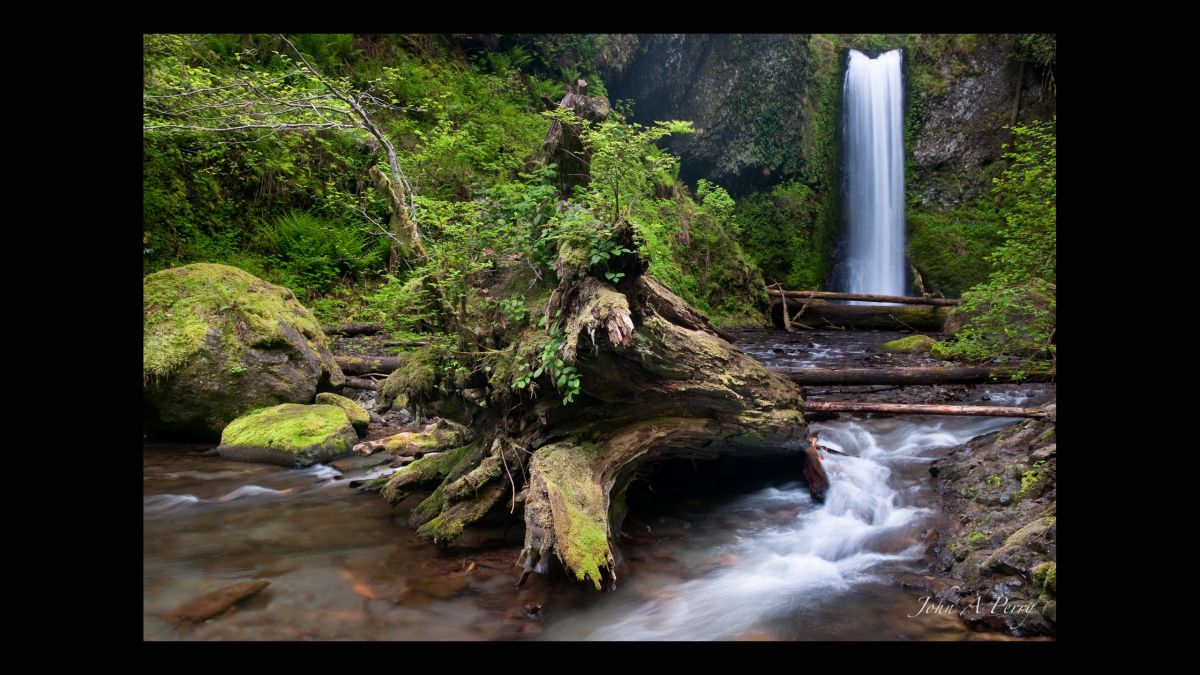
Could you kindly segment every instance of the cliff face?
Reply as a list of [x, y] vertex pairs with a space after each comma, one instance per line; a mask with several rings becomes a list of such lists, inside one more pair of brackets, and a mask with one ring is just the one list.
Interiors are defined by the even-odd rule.
[[1055, 111], [1055, 99], [1042, 89], [1040, 69], [1025, 66], [1013, 57], [1015, 39], [1010, 35], [970, 37], [962, 36], [921, 49], [921, 45], [909, 50], [909, 127], [912, 131], [906, 150], [911, 158], [912, 173], [907, 178], [910, 207], [948, 209], [981, 196], [990, 188], [992, 177], [997, 174], [1002, 145], [1011, 139], [1011, 134], [1002, 127], [1017, 121], [1050, 117]]
[[1000, 145], [1008, 139], [1002, 127], [1014, 121], [1014, 106], [1020, 96], [1020, 119], [1048, 116], [1054, 112], [1054, 98], [1043, 92], [1037, 68], [1025, 68], [1013, 56], [1015, 38], [1008, 35], [961, 36], [723, 35], [670, 34], [641, 36], [630, 64], [608, 85], [612, 99], [632, 99], [637, 120], [691, 119], [704, 133], [670, 139], [671, 150], [681, 155], [685, 180], [705, 178], [723, 185], [736, 195], [767, 187], [787, 178], [799, 178], [810, 184], [837, 173], [842, 79], [847, 50], [877, 51], [896, 48], [905, 49], [909, 139], [906, 147], [913, 171], [909, 178], [910, 193], [920, 197], [921, 205], [938, 204], [946, 208], [978, 196], [991, 180], [980, 180], [981, 172], [1000, 158]]
[[806, 35], [709, 35], [677, 34], [639, 36], [638, 49], [628, 67], [608, 86], [613, 99], [632, 99], [636, 120], [691, 119], [702, 133], [670, 140], [670, 149], [683, 158], [682, 176], [690, 182], [703, 177], [723, 185], [736, 195], [771, 186], [783, 176], [801, 176], [816, 182], [835, 153], [819, 158], [818, 140], [828, 141], [834, 129], [820, 129], [821, 123], [831, 121], [829, 106], [836, 104], [837, 86], [837, 52], [830, 41]]

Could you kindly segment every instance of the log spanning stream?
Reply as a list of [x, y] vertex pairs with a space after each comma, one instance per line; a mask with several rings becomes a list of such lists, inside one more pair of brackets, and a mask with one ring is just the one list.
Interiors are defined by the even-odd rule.
[[[443, 550], [417, 540], [404, 522], [418, 496], [391, 509], [383, 498], [349, 489], [348, 482], [372, 473], [380, 457], [350, 459], [300, 470], [228, 461], [203, 454], [210, 446], [145, 443], [143, 476], [144, 638], [150, 640], [269, 640], [590, 639], [609, 640], [786, 639], [968, 639], [975, 637], [952, 615], [916, 615], [923, 593], [905, 582], [920, 578], [924, 533], [937, 522], [927, 464], [944, 449], [1018, 421], [1012, 418], [876, 417], [845, 415], [836, 420], [810, 424], [824, 445], [845, 454], [827, 453], [824, 464], [833, 484], [824, 504], [813, 504], [797, 467], [720, 485], [718, 490], [675, 498], [665, 484], [634, 499], [620, 544], [627, 567], [616, 592], [602, 594], [535, 575], [520, 591], [514, 589], [521, 523], [465, 534], [455, 547]], [[740, 347], [772, 366], [862, 366], [871, 344], [895, 338], [896, 333], [818, 331], [811, 333], [746, 332], [738, 335]], [[227, 613], [202, 623], [173, 625], [166, 619], [178, 606], [230, 584], [253, 579], [271, 584]], [[1054, 385], [976, 385], [972, 395], [993, 405], [1033, 405], [1046, 399]]]

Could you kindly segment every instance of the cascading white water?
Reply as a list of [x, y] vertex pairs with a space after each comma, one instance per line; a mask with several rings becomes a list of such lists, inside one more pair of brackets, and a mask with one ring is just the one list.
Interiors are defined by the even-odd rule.
[[[951, 447], [1014, 422], [1013, 418], [922, 418], [847, 419], [810, 425], [823, 444], [846, 455], [828, 454], [824, 463], [832, 484], [824, 505], [813, 505], [807, 487], [797, 482], [747, 495], [726, 509], [746, 514], [744, 526], [734, 528], [734, 541], [719, 546], [708, 546], [703, 532], [693, 532], [688, 539], [700, 558], [733, 560], [729, 565], [691, 580], [664, 585], [653, 579], [629, 579], [625, 597], [614, 597], [547, 628], [546, 639], [653, 640], [698, 640], [727, 639], [751, 632], [775, 620], [793, 622], [817, 615], [820, 623], [846, 613], [844, 603], [856, 586], [879, 580], [877, 569], [882, 563], [918, 559], [926, 546], [919, 539], [931, 510], [914, 503], [918, 481], [912, 477], [914, 469], [922, 482], [933, 449]], [[791, 522], [759, 527], [766, 512], [791, 505], [800, 511]], [[921, 606], [919, 602], [898, 613], [899, 618]]]
[[847, 209], [849, 225], [848, 292], [904, 296], [906, 290], [905, 257], [903, 122], [902, 56], [900, 49], [887, 52], [873, 59], [856, 50], [851, 50], [844, 85], [845, 134], [847, 190]]

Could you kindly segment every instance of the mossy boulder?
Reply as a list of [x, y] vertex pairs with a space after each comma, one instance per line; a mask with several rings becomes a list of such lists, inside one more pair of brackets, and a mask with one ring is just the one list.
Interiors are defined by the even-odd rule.
[[890, 353], [899, 353], [914, 354], [929, 353], [936, 341], [925, 335], [918, 334], [883, 343], [880, 347], [882, 351]]
[[357, 435], [343, 408], [332, 405], [313, 405], [284, 404], [272, 407], [260, 409], [236, 419], [224, 429], [218, 451], [222, 457], [235, 460], [263, 462], [300, 467], [326, 461], [349, 451], [357, 440]]
[[301, 305], [290, 290], [266, 282], [242, 270], [226, 265], [199, 263], [157, 272], [143, 279], [143, 369], [145, 425], [149, 429], [215, 440], [228, 423], [249, 410], [284, 403], [310, 403], [317, 392], [339, 388], [345, 379], [331, 355], [320, 326], [309, 310]]
[[369, 412], [350, 399], [336, 394], [326, 392], [316, 395], [316, 404], [333, 405], [339, 407], [344, 411], [357, 433], [361, 436], [366, 434], [370, 421]]

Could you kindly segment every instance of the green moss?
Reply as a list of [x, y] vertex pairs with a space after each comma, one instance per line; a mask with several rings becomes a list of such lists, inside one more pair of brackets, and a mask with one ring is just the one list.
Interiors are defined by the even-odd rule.
[[1021, 486], [1020, 497], [1025, 498], [1032, 497], [1039, 493], [1045, 482], [1045, 478], [1041, 471], [1029, 470], [1022, 473], [1021, 478]]
[[1002, 480], [998, 474], [995, 474], [988, 477], [986, 481], [989, 486], [996, 487], [1000, 487]]
[[[274, 407], [260, 409], [238, 418], [229, 424], [222, 433], [221, 445], [232, 447], [255, 447], [294, 451], [323, 442], [338, 435], [350, 424], [344, 411], [337, 406], [319, 405], [282, 404]], [[339, 437], [334, 443], [339, 451], [350, 450], [344, 439]]]
[[987, 538], [985, 534], [979, 531], [972, 531], [967, 538], [967, 543], [973, 546], [977, 546], [983, 543]]
[[386, 439], [384, 443], [384, 450], [392, 454], [413, 454], [418, 453], [426, 454], [458, 446], [462, 443], [462, 439], [451, 431], [439, 429], [435, 429], [425, 432], [401, 432]]
[[930, 345], [929, 354], [932, 358], [943, 360], [948, 360], [950, 355], [947, 349], [947, 343], [943, 341], [937, 341]]
[[393, 401], [398, 405], [406, 407], [431, 400], [436, 394], [440, 351], [433, 346], [426, 346], [398, 356], [401, 361], [400, 366], [388, 376], [380, 386], [379, 391], [383, 400]]
[[671, 197], [639, 202], [634, 219], [640, 253], [649, 263], [648, 272], [719, 326], [740, 326], [763, 325], [766, 300], [761, 274], [735, 237], [736, 228], [735, 204], [724, 189], [704, 181], [697, 187], [696, 199], [692, 197], [686, 185], [673, 178], [666, 187]]
[[541, 448], [534, 461], [545, 482], [554, 518], [559, 554], [563, 562], [579, 581], [590, 580], [597, 589], [601, 588], [602, 578], [601, 569], [611, 569], [613, 562], [608, 544], [608, 528], [606, 498], [599, 486], [592, 478], [592, 468], [597, 452], [595, 446], [558, 444]]
[[497, 501], [497, 494], [492, 492], [475, 495], [470, 499], [460, 501], [434, 517], [419, 527], [417, 531], [418, 536], [429, 537], [433, 539], [434, 543], [445, 543], [451, 541], [459, 536], [467, 525], [483, 518]]
[[891, 353], [910, 353], [915, 354], [929, 352], [935, 343], [933, 339], [928, 336], [918, 334], [883, 343], [880, 347], [883, 351]]
[[322, 331], [310, 312], [300, 304], [290, 290], [270, 284], [242, 270], [225, 265], [198, 263], [151, 274], [143, 279], [143, 370], [149, 376], [164, 377], [179, 369], [198, 350], [209, 329], [218, 329], [225, 337], [224, 342], [235, 354], [243, 343], [252, 346], [268, 346], [285, 341], [283, 332], [289, 327], [298, 332], [316, 348], [327, 349]]
[[356, 403], [348, 398], [331, 393], [326, 392], [316, 395], [316, 404], [334, 405], [342, 409], [346, 414], [352, 424], [359, 433], [365, 432], [370, 422], [370, 418], [368, 412]]
[[767, 191], [754, 193], [739, 199], [736, 211], [741, 241], [747, 254], [758, 265], [767, 283], [781, 282], [786, 289], [820, 288], [824, 283], [829, 271], [829, 252], [834, 242], [836, 226], [829, 217], [830, 211], [820, 193], [808, 184], [793, 180], [779, 184]]
[[1056, 596], [1056, 561], [1047, 561], [1036, 566], [1031, 570], [1035, 583], [1050, 594]]
[[907, 213], [908, 238], [907, 243], [907, 254], [913, 265], [921, 274], [928, 292], [940, 292], [948, 297], [958, 297], [967, 289], [986, 280], [991, 266], [985, 258], [1000, 242], [999, 229], [1003, 220], [992, 206], [982, 202], [976, 207], [959, 207], [945, 212], [929, 209], [909, 209]]

